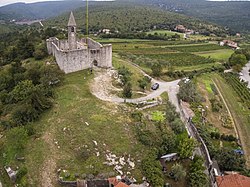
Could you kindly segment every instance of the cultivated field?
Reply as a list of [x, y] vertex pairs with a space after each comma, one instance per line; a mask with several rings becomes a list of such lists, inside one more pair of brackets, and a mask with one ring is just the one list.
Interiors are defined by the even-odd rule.
[[217, 44], [213, 43], [203, 42], [197, 42], [189, 40], [169, 41], [140, 40], [116, 39], [101, 39], [100, 42], [103, 43], [112, 43], [113, 47], [113, 52], [118, 53], [121, 57], [141, 66], [143, 70], [150, 74], [151, 72], [151, 66], [155, 63], [160, 63], [163, 67], [163, 72], [169, 71], [170, 67], [171, 70], [188, 71], [200, 70], [216, 66], [216, 67], [220, 66], [221, 60], [227, 61], [230, 56], [234, 51], [226, 47], [222, 47]]
[[217, 85], [222, 94], [229, 108], [229, 109], [232, 114], [237, 130], [239, 134], [243, 149], [244, 149], [246, 156], [247, 163], [248, 169], [250, 166], [250, 143], [249, 139], [250, 135], [250, 126], [248, 125], [250, 120], [249, 115], [250, 117], [250, 112], [248, 107], [247, 105], [242, 103], [242, 100], [232, 87], [228, 84], [227, 83], [225, 79], [218, 75], [214, 75], [212, 78]]

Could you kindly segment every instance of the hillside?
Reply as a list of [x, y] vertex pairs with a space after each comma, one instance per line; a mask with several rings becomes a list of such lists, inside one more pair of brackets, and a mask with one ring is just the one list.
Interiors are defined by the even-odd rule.
[[[137, 5], [160, 7], [161, 9], [190, 16], [201, 19], [221, 25], [228, 27], [233, 30], [239, 32], [250, 32], [250, 27], [249, 16], [250, 2], [245, 1], [237, 2], [230, 1], [224, 2], [220, 2], [200, 0], [117, 0], [116, 3], [138, 4]], [[10, 20], [14, 19], [18, 21], [22, 20], [45, 19], [57, 16], [61, 14], [75, 9], [81, 7], [85, 7], [85, 2], [78, 0], [68, 0], [66, 1], [55, 1], [47, 2], [31, 3], [27, 4], [23, 3], [19, 3], [11, 4], [6, 6], [0, 7], [0, 20]], [[108, 4], [115, 4], [111, 2], [90, 2], [90, 5], [98, 5], [105, 6]]]
[[136, 0], [132, 2], [140, 3], [144, 5], [146, 4], [152, 6], [156, 6], [168, 11], [177, 12], [182, 14], [191, 16], [209, 21], [228, 27], [236, 31], [240, 32], [244, 31], [245, 32], [250, 32], [250, 23], [249, 19], [250, 15], [250, 1], [240, 1], [234, 2], [236, 1], [218, 2], [213, 1], [197, 0]]
[[18, 21], [28, 19], [26, 20], [43, 19], [56, 16], [57, 16], [67, 11], [73, 10], [79, 7], [84, 6], [85, 6], [85, 2], [78, 0], [74, 1], [54, 1], [48, 2], [28, 3], [30, 4], [22, 3], [17, 3], [8, 5], [1, 7], [0, 8], [0, 20], [10, 20], [14, 19]]
[[[107, 28], [113, 30], [117, 30], [121, 32], [126, 32], [147, 30], [156, 26], [157, 28], [172, 29], [178, 24], [182, 24], [188, 28], [193, 29], [202, 33], [209, 32], [215, 33], [215, 34], [224, 32], [223, 28], [210, 23], [175, 13], [169, 12], [164, 11], [157, 8], [153, 8], [132, 4], [112, 2], [112, 3], [98, 5], [89, 7], [89, 23], [91, 31], [97, 31], [101, 29]], [[46, 21], [45, 25], [52, 27], [56, 26], [59, 27], [65, 27], [67, 24], [69, 12], [58, 17]], [[78, 27], [84, 31], [85, 27], [85, 10], [79, 7], [74, 13]]]

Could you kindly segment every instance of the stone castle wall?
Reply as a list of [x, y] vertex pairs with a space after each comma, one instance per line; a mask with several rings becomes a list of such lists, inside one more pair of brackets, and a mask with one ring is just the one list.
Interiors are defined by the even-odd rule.
[[78, 45], [80, 49], [71, 50], [67, 50], [68, 46], [67, 41], [60, 41], [56, 38], [51, 38], [47, 40], [47, 45], [48, 53], [53, 55], [56, 59], [56, 61], [61, 70], [62, 70], [66, 73], [76, 72], [81, 70], [90, 68], [96, 65], [99, 67], [109, 68], [112, 67], [112, 45], [101, 45], [100, 43], [96, 42], [93, 40], [88, 38], [88, 44], [89, 48], [88, 49], [84, 47], [84, 43], [86, 42], [86, 39], [82, 40], [77, 43], [79, 43]]

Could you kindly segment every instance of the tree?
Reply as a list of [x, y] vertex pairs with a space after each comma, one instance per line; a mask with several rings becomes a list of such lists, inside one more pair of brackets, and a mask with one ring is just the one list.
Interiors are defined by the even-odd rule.
[[175, 133], [176, 134], [180, 134], [185, 131], [185, 127], [183, 123], [180, 118], [179, 118], [174, 119], [170, 124], [171, 128]]
[[40, 60], [47, 56], [47, 53], [43, 51], [45, 50], [39, 48], [37, 50], [36, 48], [33, 54], [33, 55], [35, 59], [36, 60]]
[[203, 166], [204, 160], [199, 156], [195, 156], [191, 164], [190, 165], [190, 169], [188, 174], [189, 186], [192, 187], [207, 187], [208, 185], [208, 180], [207, 175], [203, 172], [205, 171], [205, 167]]
[[196, 145], [196, 141], [192, 138], [185, 138], [179, 142], [179, 147], [178, 145], [179, 150], [179, 154], [181, 158], [187, 158], [192, 156], [193, 154], [194, 149]]
[[176, 151], [176, 144], [177, 146], [176, 139], [176, 134], [175, 136], [173, 132], [163, 132], [161, 136], [161, 144], [159, 149], [158, 147], [159, 151], [159, 156], [165, 155], [166, 154], [171, 153]]
[[185, 80], [186, 81], [181, 81], [179, 84], [180, 87], [178, 95], [179, 99], [180, 99], [186, 102], [200, 102], [202, 98], [201, 97], [199, 93], [198, 93], [195, 85], [190, 79], [189, 81]]
[[131, 76], [132, 74], [129, 70], [129, 69], [124, 66], [120, 67], [118, 69], [118, 74], [120, 75], [120, 79], [123, 85], [124, 85], [131, 80]]
[[178, 163], [177, 163], [173, 165], [171, 169], [171, 171], [173, 175], [173, 177], [175, 180], [176, 181], [183, 180], [181, 179], [185, 178], [186, 174], [186, 172], [182, 165]]
[[166, 120], [170, 123], [175, 120], [175, 119], [179, 117], [179, 115], [176, 111], [176, 107], [171, 103], [168, 101], [167, 100], [166, 107]]
[[142, 79], [138, 80], [139, 86], [141, 88], [144, 90], [145, 90], [147, 86], [151, 81], [152, 80], [148, 77], [146, 76], [145, 75]]
[[164, 113], [160, 111], [154, 111], [152, 114], [152, 120], [158, 122], [163, 122], [165, 118], [164, 115]]
[[160, 63], [155, 63], [151, 66], [152, 74], [153, 76], [158, 77], [161, 75], [162, 71], [162, 67]]
[[12, 91], [11, 93], [13, 101], [16, 102], [25, 100], [26, 98], [30, 96], [33, 91], [35, 90], [35, 87], [32, 82], [33, 81], [27, 80], [20, 82]]
[[249, 61], [250, 59], [250, 50], [248, 49], [239, 49], [241, 50], [236, 50], [235, 53], [238, 54], [244, 54], [245, 55], [247, 60]]
[[123, 90], [123, 96], [126, 98], [131, 98], [132, 96], [132, 86], [130, 82], [128, 82], [124, 85]]
[[229, 59], [229, 64], [232, 68], [233, 67], [234, 70], [238, 72], [239, 71], [240, 71], [242, 67], [244, 67], [247, 62], [247, 59], [245, 55], [243, 54], [241, 54], [233, 53]]
[[221, 149], [217, 155], [217, 159], [220, 167], [222, 170], [234, 171], [235, 169], [236, 171], [243, 170], [243, 169], [245, 166], [245, 161], [244, 157], [239, 154], [238, 154], [231, 150]]
[[27, 36], [24, 36], [20, 38], [17, 43], [17, 51], [19, 51], [18, 53], [20, 57], [20, 59], [24, 59], [28, 58], [33, 57], [34, 50], [35, 50], [33, 42], [30, 40], [29, 39]]
[[156, 157], [155, 151], [153, 151], [150, 153], [143, 159], [141, 164], [143, 173], [151, 185], [155, 187], [162, 187], [164, 182], [163, 178], [163, 174], [162, 174], [160, 162], [157, 159], [156, 161], [157, 155]]
[[40, 81], [43, 85], [47, 87], [53, 85], [55, 85], [63, 81], [64, 77], [64, 73], [58, 68], [58, 66], [51, 65], [48, 65], [41, 67], [41, 76]]

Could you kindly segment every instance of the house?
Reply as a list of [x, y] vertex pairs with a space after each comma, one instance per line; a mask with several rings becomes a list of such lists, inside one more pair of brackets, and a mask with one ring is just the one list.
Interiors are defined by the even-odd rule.
[[188, 35], [192, 35], [196, 32], [195, 31], [190, 29], [186, 29], [185, 33]]
[[110, 29], [104, 29], [103, 28], [102, 33], [106, 34], [110, 34], [111, 30], [110, 32]]
[[183, 25], [177, 25], [174, 30], [178, 32], [185, 33], [186, 35], [186, 36], [195, 34], [195, 31], [190, 29], [185, 28]]
[[182, 25], [177, 25], [174, 30], [178, 32], [185, 33], [187, 29]]
[[232, 48], [233, 49], [239, 49], [238, 44], [236, 42], [229, 40], [224, 40], [220, 42], [219, 45], [222, 46], [228, 46]]
[[122, 182], [122, 178], [119, 176], [111, 178], [108, 179], [109, 183], [115, 187], [129, 187], [126, 183]]
[[236, 37], [241, 37], [241, 34], [240, 33], [236, 33]]
[[221, 176], [217, 176], [216, 179], [217, 185], [220, 187], [250, 187], [250, 178], [239, 174], [228, 174], [230, 175]]

